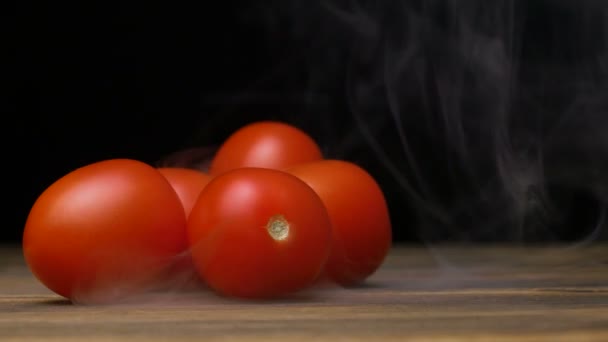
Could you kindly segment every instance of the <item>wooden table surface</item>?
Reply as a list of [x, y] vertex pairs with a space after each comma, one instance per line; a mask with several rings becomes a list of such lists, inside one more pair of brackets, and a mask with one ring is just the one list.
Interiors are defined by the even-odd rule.
[[608, 245], [521, 247], [507, 246], [478, 247], [474, 246], [395, 247], [383, 267], [372, 277], [367, 285], [354, 289], [327, 288], [314, 290], [287, 301], [264, 303], [239, 302], [219, 298], [211, 293], [198, 291], [149, 295], [132, 302], [113, 305], [95, 306], [74, 305], [49, 292], [29, 272], [17, 247], [0, 247], [0, 341], [85, 341], [207, 341], [313, 341], [317, 340], [338, 341], [418, 340], [447, 341], [608, 341]]

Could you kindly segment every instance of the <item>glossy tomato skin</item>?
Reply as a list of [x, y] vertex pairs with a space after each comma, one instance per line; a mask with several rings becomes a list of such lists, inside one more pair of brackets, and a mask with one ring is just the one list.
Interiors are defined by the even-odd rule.
[[187, 246], [184, 210], [174, 190], [165, 178], [153, 167], [138, 161], [126, 159], [114, 159], [94, 163], [75, 170], [56, 181], [41, 194], [32, 207], [26, 222], [23, 238], [23, 252], [29, 268], [38, 279], [51, 290], [75, 302], [84, 303], [98, 303], [119, 300], [153, 285], [156, 280], [162, 276], [174, 257], [185, 250]]
[[307, 134], [298, 128], [285, 123], [270, 121], [263, 121], [250, 124], [243, 127], [232, 134], [220, 147], [213, 159], [209, 171], [210, 175], [217, 175], [230, 170], [242, 167], [252, 167], [278, 169], [283, 169], [298, 164], [323, 159], [322, 153], [317, 143]]
[[184, 209], [187, 218], [188, 217], [200, 193], [212, 178], [209, 175], [201, 171], [186, 168], [174, 167], [163, 167], [157, 169], [170, 183], [176, 192], [184, 208]]
[[322, 271], [328, 256], [331, 243], [331, 230], [329, 218], [321, 200], [312, 189], [296, 177], [278, 170], [255, 168], [242, 168], [225, 173], [213, 179], [203, 191], [193, 209], [188, 222], [188, 234], [194, 262], [202, 277], [209, 286], [222, 295], [232, 297], [260, 299], [285, 296], [306, 288], [313, 283]]
[[[207, 174], [199, 170], [177, 167], [162, 167], [157, 169], [170, 183], [180, 199], [183, 206], [186, 217], [189, 217], [191, 211], [200, 193], [212, 178]], [[184, 290], [197, 289], [204, 285], [193, 265], [190, 252], [191, 251], [187, 250], [175, 258], [175, 262], [171, 265], [170, 270], [168, 285], [172, 290]]]
[[346, 161], [334, 160], [325, 160], [296, 166], [286, 171], [298, 177], [311, 186], [324, 202], [331, 220], [333, 237], [332, 252], [326, 269], [329, 279], [343, 286], [351, 286], [363, 281], [375, 272], [382, 264], [390, 248], [392, 241], [391, 223], [387, 206], [382, 190], [369, 173], [355, 164]]

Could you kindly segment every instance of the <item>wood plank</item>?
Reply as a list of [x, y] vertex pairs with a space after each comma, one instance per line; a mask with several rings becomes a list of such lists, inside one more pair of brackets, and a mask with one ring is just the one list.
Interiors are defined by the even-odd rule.
[[136, 341], [213, 341], [217, 340], [276, 341], [332, 340], [343, 341], [395, 340], [470, 341], [608, 341], [608, 245], [585, 246], [551, 246], [539, 247], [495, 246], [435, 246], [431, 248], [416, 246], [396, 246], [384, 265], [365, 286], [353, 289], [317, 288], [286, 300], [263, 303], [228, 300], [207, 292], [150, 293], [121, 304], [98, 306], [74, 305], [51, 293], [32, 277], [24, 263], [19, 249], [15, 247], [0, 247], [0, 341], [79, 340], [106, 341], [120, 339]]

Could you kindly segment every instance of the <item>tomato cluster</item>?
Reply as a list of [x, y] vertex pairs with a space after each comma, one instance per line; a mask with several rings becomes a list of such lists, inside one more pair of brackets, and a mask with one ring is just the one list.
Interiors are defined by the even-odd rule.
[[58, 180], [42, 193], [32, 207], [24, 228], [23, 247], [25, 259], [34, 275], [51, 290], [75, 302], [87, 303], [106, 302], [157, 287], [181, 272], [191, 270], [197, 280], [224, 296], [243, 298], [267, 298], [285, 296], [324, 281], [350, 286], [362, 282], [380, 267], [391, 245], [391, 228], [387, 206], [381, 188], [365, 170], [351, 162], [324, 159], [318, 144], [303, 131], [290, 125], [276, 122], [259, 122], [242, 127], [226, 140], [213, 158], [209, 172], [173, 167], [157, 168], [136, 160], [116, 159], [97, 162], [73, 171]]

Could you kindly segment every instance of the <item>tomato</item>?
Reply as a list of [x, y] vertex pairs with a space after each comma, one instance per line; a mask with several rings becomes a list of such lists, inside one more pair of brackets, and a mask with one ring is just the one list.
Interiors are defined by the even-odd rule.
[[[200, 193], [211, 179], [209, 175], [200, 171], [192, 169], [176, 167], [162, 167], [157, 169], [169, 182], [176, 192], [184, 208], [186, 217], [188, 217]], [[187, 251], [176, 257], [174, 263], [171, 268], [169, 280], [167, 286], [174, 290], [179, 289], [194, 289], [198, 288], [202, 285], [202, 281], [194, 268], [191, 258], [190, 251]]]
[[188, 220], [187, 230], [194, 263], [207, 285], [224, 296], [261, 299], [288, 295], [312, 285], [322, 271], [329, 253], [331, 242], [331, 229], [328, 214], [319, 196], [307, 185], [296, 177], [278, 170], [258, 168], [242, 168], [222, 174], [213, 179], [201, 193]]
[[197, 198], [200, 193], [211, 179], [211, 177], [203, 172], [192, 169], [173, 167], [163, 167], [157, 169], [169, 182], [173, 187], [181, 201], [185, 211], [186, 217], [188, 217]]
[[94, 163], [75, 170], [62, 177], [45, 190], [34, 203], [26, 222], [23, 237], [23, 250], [26, 261], [33, 274], [51, 290], [78, 303], [97, 303], [118, 300], [152, 287], [164, 274], [173, 257], [187, 249], [186, 222], [184, 210], [176, 193], [166, 179], [153, 167], [138, 161], [126, 159], [114, 159]]
[[301, 130], [293, 126], [284, 123], [267, 121], [247, 125], [233, 133], [221, 146], [212, 160], [209, 173], [214, 176], [232, 169], [243, 167], [255, 167], [277, 169], [283, 169], [301, 163], [322, 159], [322, 153], [318, 145], [311, 137]]
[[370, 174], [360, 167], [350, 162], [335, 160], [325, 160], [299, 165], [291, 168], [286, 171], [297, 176], [311, 186], [324, 202], [331, 220], [333, 236], [332, 252], [327, 265], [327, 276], [332, 280], [341, 285], [346, 286], [354, 285], [363, 281], [376, 271], [380, 267], [390, 248], [392, 239], [391, 226], [387, 205], [382, 191]]

